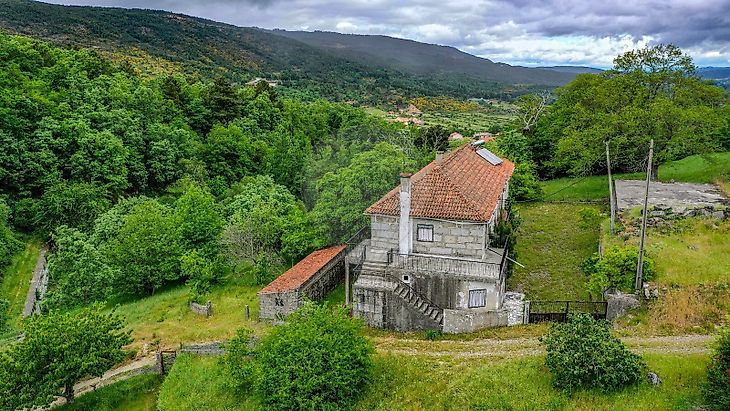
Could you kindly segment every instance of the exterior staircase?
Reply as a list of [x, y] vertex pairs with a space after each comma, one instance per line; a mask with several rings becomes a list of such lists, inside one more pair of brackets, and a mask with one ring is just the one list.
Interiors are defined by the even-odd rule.
[[397, 285], [393, 292], [409, 305], [429, 318], [440, 326], [443, 326], [443, 310], [420, 295], [409, 286], [401, 282], [397, 282]]
[[387, 262], [383, 262], [371, 261], [367, 260], [363, 261], [360, 269], [360, 273], [365, 274], [378, 275], [383, 276], [387, 266]]

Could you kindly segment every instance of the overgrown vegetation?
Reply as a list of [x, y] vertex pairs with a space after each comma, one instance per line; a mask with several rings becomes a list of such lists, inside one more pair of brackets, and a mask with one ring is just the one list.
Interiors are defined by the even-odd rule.
[[347, 409], [354, 404], [371, 378], [372, 361], [370, 357], [373, 351], [371, 344], [361, 334], [361, 323], [349, 317], [344, 309], [335, 309], [310, 303], [291, 315], [285, 324], [275, 328], [261, 340], [253, 355], [253, 360], [246, 357], [252, 352], [247, 344], [246, 334], [239, 334], [230, 347], [227, 362], [237, 386], [253, 385], [265, 408], [275, 410], [308, 409], [316, 410]]
[[120, 410], [131, 411], [157, 411], [156, 404], [158, 393], [163, 381], [161, 376], [154, 374], [143, 374], [126, 380], [117, 382], [97, 389], [77, 398], [74, 403], [62, 405], [56, 409], [60, 411], [116, 411]]
[[554, 386], [570, 394], [580, 389], [595, 389], [603, 391], [613, 391], [638, 383], [642, 377], [645, 365], [639, 356], [630, 352], [620, 340], [610, 334], [609, 324], [604, 321], [596, 321], [589, 314], [570, 314], [567, 323], [555, 323], [541, 340], [545, 345], [547, 352], [545, 363], [552, 373]]
[[[612, 289], [627, 292], [633, 291], [635, 287], [634, 281], [636, 276], [639, 248], [634, 246], [611, 246], [604, 251], [602, 256], [595, 254], [585, 261], [582, 267], [585, 274], [589, 277], [588, 284], [589, 291], [594, 299], [603, 300], [603, 293], [608, 289]], [[645, 254], [643, 262], [643, 280], [648, 282], [655, 278], [655, 264], [652, 258]]]
[[730, 326], [726, 326], [721, 328], [714, 347], [714, 351], [707, 371], [707, 382], [705, 385], [704, 394], [708, 405], [715, 410], [723, 410], [730, 409]]

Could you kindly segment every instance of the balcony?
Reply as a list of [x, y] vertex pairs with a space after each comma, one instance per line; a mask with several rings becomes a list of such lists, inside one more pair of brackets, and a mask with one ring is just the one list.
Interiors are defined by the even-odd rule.
[[493, 261], [487, 261], [473, 260], [441, 256], [437, 256], [418, 254], [400, 254], [395, 250], [390, 250], [388, 253], [387, 269], [407, 270], [415, 272], [422, 272], [439, 273], [473, 277], [476, 279], [499, 281], [503, 279], [505, 274], [507, 253], [502, 251], [501, 256], [495, 255], [499, 262]]

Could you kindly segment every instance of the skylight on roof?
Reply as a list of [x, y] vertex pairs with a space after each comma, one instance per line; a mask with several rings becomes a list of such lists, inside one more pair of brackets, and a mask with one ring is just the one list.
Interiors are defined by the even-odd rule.
[[477, 150], [477, 154], [479, 155], [493, 165], [497, 165], [502, 164], [503, 160], [490, 151], [486, 149], [482, 148], [482, 149]]

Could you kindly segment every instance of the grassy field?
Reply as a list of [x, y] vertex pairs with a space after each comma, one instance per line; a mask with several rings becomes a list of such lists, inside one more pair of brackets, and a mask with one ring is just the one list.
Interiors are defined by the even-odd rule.
[[[660, 181], [674, 181], [703, 183], [716, 183], [726, 190], [730, 189], [728, 182], [730, 178], [730, 152], [702, 155], [694, 155], [681, 160], [670, 162], [660, 166], [658, 176]], [[542, 183], [545, 199], [551, 201], [565, 201], [606, 200], [608, 196], [608, 184], [607, 176], [591, 176], [579, 178], [563, 178], [546, 181]], [[645, 174], [641, 173], [615, 174], [615, 179], [645, 179]]]
[[233, 411], [238, 410], [257, 410], [261, 409], [256, 399], [245, 396], [238, 396], [230, 386], [228, 377], [218, 358], [184, 355], [179, 355], [176, 360], [172, 370], [166, 378], [159, 395], [157, 408], [161, 411], [180, 411], [223, 410]]
[[[260, 287], [241, 284], [229, 279], [226, 284], [214, 287], [209, 296], [213, 309], [213, 315], [208, 318], [195, 314], [189, 309], [187, 287], [182, 286], [160, 291], [153, 296], [119, 305], [115, 308], [127, 321], [134, 339], [132, 348], [139, 348], [146, 343], [168, 347], [176, 347], [181, 342], [189, 342], [212, 341], [230, 338], [238, 328], [247, 327], [261, 332], [268, 327], [266, 323], [258, 322], [258, 299], [256, 294]], [[252, 317], [249, 321], [245, 321], [245, 307], [248, 303]]]
[[[655, 260], [657, 275], [653, 281], [664, 286], [679, 286], [712, 284], [720, 282], [725, 283], [730, 283], [730, 221], [719, 221], [712, 219], [692, 218], [674, 221], [672, 230], [659, 229], [650, 227], [647, 231], [646, 241], [648, 254]], [[603, 238], [605, 246], [630, 244], [638, 246], [639, 240], [638, 236], [624, 237], [619, 234], [612, 236], [608, 233], [604, 233]]]
[[527, 298], [535, 300], [586, 299], [588, 295], [586, 287], [586, 278], [581, 269], [581, 265], [585, 259], [597, 251], [599, 234], [598, 230], [580, 228], [579, 210], [590, 206], [575, 204], [532, 203], [519, 205], [517, 210], [522, 221], [517, 234], [517, 260], [526, 267], [523, 268], [515, 265], [512, 274], [508, 279], [508, 289], [525, 292]]
[[156, 411], [156, 403], [159, 390], [163, 379], [157, 374], [145, 374], [112, 384], [78, 397], [74, 403], [61, 406], [56, 409], [62, 411], [112, 411], [116, 410], [135, 411]]
[[[690, 409], [700, 402], [699, 387], [704, 378], [707, 356], [701, 355], [652, 354], [644, 356], [649, 368], [661, 376], [663, 383], [655, 388], [642, 381], [638, 386], [614, 393], [580, 392], [570, 397], [552, 388], [550, 375], [541, 356], [509, 360], [433, 359], [415, 356], [376, 355], [372, 382], [356, 406], [355, 410], [539, 410], [681, 410]], [[181, 356], [162, 386], [158, 403], [160, 410], [198, 410], [202, 409], [253, 410], [260, 409], [260, 404], [255, 397], [243, 395], [238, 396], [228, 387], [227, 377], [215, 358]]]
[[32, 276], [33, 271], [36, 265], [40, 248], [42, 244], [41, 240], [37, 239], [30, 239], [26, 241], [24, 249], [14, 257], [10, 265], [5, 272], [0, 281], [0, 297], [10, 301], [9, 314], [9, 318], [16, 319], [12, 326], [18, 326], [22, 316], [22, 312]]

